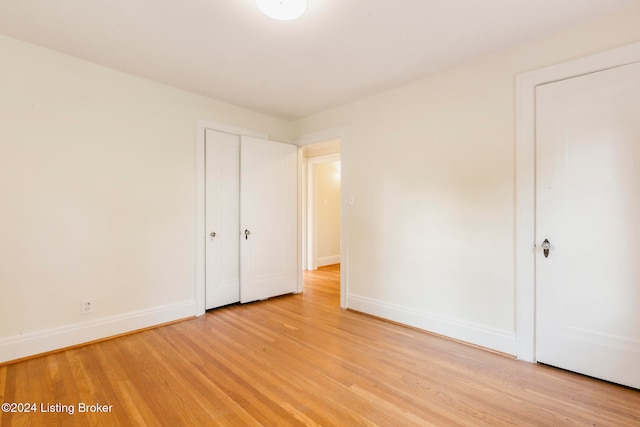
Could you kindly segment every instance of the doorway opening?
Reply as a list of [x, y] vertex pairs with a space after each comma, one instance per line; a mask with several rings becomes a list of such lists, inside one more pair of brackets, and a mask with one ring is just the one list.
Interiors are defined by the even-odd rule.
[[340, 150], [342, 141], [338, 138], [306, 145], [301, 148], [301, 155], [303, 163], [303, 212], [302, 216], [303, 222], [302, 265], [305, 287], [313, 281], [313, 277], [322, 276], [331, 276], [336, 286], [336, 291], [340, 293], [340, 273], [342, 249], [341, 240], [341, 163]]

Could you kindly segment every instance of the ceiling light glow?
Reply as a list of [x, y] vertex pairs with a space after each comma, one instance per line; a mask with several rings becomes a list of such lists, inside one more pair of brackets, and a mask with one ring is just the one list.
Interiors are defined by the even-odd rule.
[[307, 8], [307, 0], [255, 0], [256, 6], [267, 16], [279, 20], [293, 20], [298, 18], [303, 15]]

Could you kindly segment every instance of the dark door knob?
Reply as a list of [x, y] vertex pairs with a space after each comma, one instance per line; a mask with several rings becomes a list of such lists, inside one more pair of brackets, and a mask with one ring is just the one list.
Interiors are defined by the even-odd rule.
[[542, 242], [543, 253], [545, 257], [548, 257], [550, 248], [551, 246], [550, 241], [549, 243], [548, 239], [545, 239], [543, 243]]

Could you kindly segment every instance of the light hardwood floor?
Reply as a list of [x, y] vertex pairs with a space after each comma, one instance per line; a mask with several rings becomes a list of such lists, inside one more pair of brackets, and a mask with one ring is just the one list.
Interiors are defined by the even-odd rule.
[[[339, 269], [335, 265], [307, 274], [304, 293], [251, 304], [221, 308], [195, 319], [0, 367], [0, 398], [1, 402], [36, 403], [38, 412], [18, 414], [0, 413], [0, 425], [57, 425], [131, 425], [170, 426], [249, 425], [402, 426], [561, 425], [640, 426], [640, 392], [545, 366], [530, 364], [354, 312], [339, 310]], [[79, 413], [79, 403], [111, 405], [110, 413]], [[73, 406], [74, 414], [42, 411], [42, 406], [60, 404]]]

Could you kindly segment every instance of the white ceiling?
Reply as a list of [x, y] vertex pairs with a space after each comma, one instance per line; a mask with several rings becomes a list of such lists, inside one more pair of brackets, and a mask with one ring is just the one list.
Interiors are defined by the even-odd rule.
[[296, 119], [409, 82], [475, 57], [541, 37], [638, 3], [640, 0], [309, 0], [309, 10], [300, 20], [287, 22], [271, 20], [257, 11], [252, 0], [0, 0], [0, 33], [69, 54], [73, 56], [281, 118]]

